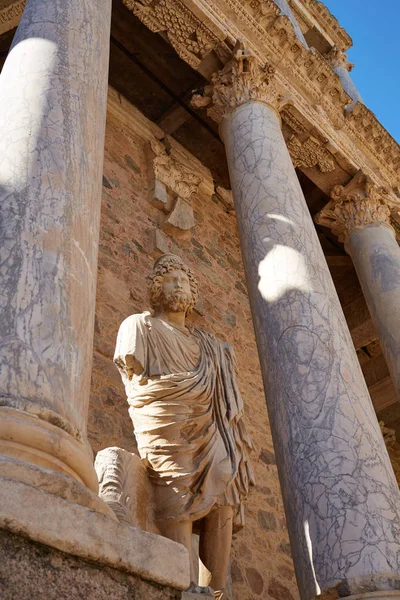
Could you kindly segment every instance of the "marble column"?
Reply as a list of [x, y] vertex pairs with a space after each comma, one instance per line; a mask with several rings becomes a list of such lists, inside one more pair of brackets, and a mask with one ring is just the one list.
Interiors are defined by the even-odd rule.
[[388, 198], [387, 190], [377, 187], [360, 171], [346, 187], [336, 186], [332, 193], [332, 199], [316, 218], [319, 223], [330, 227], [345, 245], [345, 249], [352, 258], [368, 308], [375, 326], [392, 379], [400, 400], [400, 249], [390, 222], [390, 210], [387, 202]]
[[[46, 484], [46, 489], [52, 492], [52, 480], [57, 488], [57, 472], [66, 475], [95, 491], [97, 482], [86, 432], [93, 338], [98, 241], [108, 75], [111, 0], [28, 0], [0, 78], [0, 332], [0, 437], [0, 476], [6, 467], [15, 478], [31, 482], [33, 471], [52, 469], [53, 476]], [[16, 462], [10, 471], [9, 460]]]
[[238, 51], [230, 66], [212, 78], [213, 87], [208, 90], [213, 103], [209, 114], [222, 119], [220, 129], [226, 149], [248, 290], [294, 561], [301, 600], [311, 600], [321, 592], [339, 585], [341, 596], [399, 588], [400, 582], [399, 564], [400, 546], [400, 496], [382, 436], [337, 295], [300, 186], [281, 132], [279, 115], [276, 110], [278, 94], [272, 68], [260, 69], [255, 58], [243, 51]]

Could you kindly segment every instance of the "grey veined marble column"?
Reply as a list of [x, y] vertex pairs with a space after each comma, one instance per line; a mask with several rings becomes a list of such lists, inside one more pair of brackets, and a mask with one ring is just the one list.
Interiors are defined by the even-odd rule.
[[346, 187], [336, 186], [332, 193], [332, 199], [317, 217], [318, 222], [332, 228], [333, 232], [345, 243], [346, 250], [351, 256], [388, 365], [399, 398], [400, 400], [400, 249], [396, 240], [394, 231], [390, 224], [390, 210], [387, 203], [388, 193], [384, 188], [379, 188], [374, 184], [360, 171]]
[[0, 79], [0, 384], [0, 455], [19, 462], [15, 470], [24, 479], [23, 463], [46, 467], [69, 476], [96, 491], [97, 481], [86, 436], [86, 426], [90, 380], [96, 285], [96, 273], [108, 73], [111, 0], [28, 0]]
[[226, 149], [248, 289], [286, 513], [296, 574], [302, 600], [312, 600], [319, 592], [339, 585], [342, 597], [367, 591], [398, 589], [400, 548], [400, 494], [336, 292], [303, 195], [280, 129], [279, 117], [270, 105], [275, 97], [273, 77], [269, 70], [260, 70], [253, 58], [240, 51], [232, 62], [230, 74], [226, 70], [213, 78], [213, 114], [222, 113], [221, 133]]

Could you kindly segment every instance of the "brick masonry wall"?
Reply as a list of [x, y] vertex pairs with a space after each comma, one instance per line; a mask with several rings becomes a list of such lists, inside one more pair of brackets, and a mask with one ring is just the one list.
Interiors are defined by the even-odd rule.
[[[228, 211], [217, 195], [202, 193], [193, 198], [195, 225], [187, 234], [168, 236], [169, 248], [179, 254], [193, 269], [199, 281], [203, 316], [195, 311], [190, 317], [190, 323], [204, 328], [232, 344], [237, 356], [239, 385], [244, 399], [247, 426], [255, 447], [253, 461], [257, 483], [246, 504], [246, 527], [234, 538], [231, 570], [235, 600], [295, 600], [298, 596], [294, 575], [278, 479], [245, 283], [234, 214]], [[107, 446], [116, 445], [135, 452], [135, 444], [123, 387], [118, 373], [112, 362], [115, 340], [119, 325], [128, 315], [148, 309], [146, 278], [155, 259], [150, 255], [152, 238], [166, 216], [148, 200], [151, 183], [151, 163], [148, 152], [149, 140], [162, 137], [163, 133], [111, 89], [106, 136], [94, 348], [92, 388], [89, 418], [89, 438], [95, 452]], [[175, 142], [175, 148], [189, 167], [211, 181], [209, 172]]]

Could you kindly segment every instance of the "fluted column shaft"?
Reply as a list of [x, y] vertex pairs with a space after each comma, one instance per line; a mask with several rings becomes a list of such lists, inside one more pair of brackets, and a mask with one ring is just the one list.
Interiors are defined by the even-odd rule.
[[1, 258], [0, 281], [0, 454], [66, 474], [96, 490], [97, 482], [86, 437], [86, 428], [90, 381], [96, 286], [96, 277], [109, 55], [111, 0], [28, 0], [0, 79], [0, 252]]
[[257, 68], [248, 60], [234, 60], [230, 82], [226, 69], [221, 78], [214, 77], [213, 108], [210, 113], [222, 112], [221, 133], [226, 149], [249, 296], [293, 555], [296, 574], [302, 600], [312, 600], [319, 592], [341, 584], [341, 593], [346, 596], [366, 590], [390, 590], [398, 575], [400, 516], [399, 492], [378, 424], [337, 295], [302, 192], [280, 129], [279, 117], [271, 107], [257, 99], [268, 101], [269, 75], [257, 75]]

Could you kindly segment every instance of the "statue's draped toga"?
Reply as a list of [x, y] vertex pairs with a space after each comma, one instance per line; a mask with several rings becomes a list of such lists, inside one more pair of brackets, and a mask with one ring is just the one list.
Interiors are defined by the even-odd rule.
[[145, 462], [156, 493], [156, 518], [197, 521], [206, 515], [215, 506], [229, 505], [234, 507], [234, 531], [243, 525], [243, 500], [248, 493], [249, 485], [254, 483], [249, 458], [251, 443], [243, 423], [243, 402], [236, 382], [233, 350], [229, 344], [220, 342], [212, 335], [200, 329], [175, 326], [160, 318], [144, 313], [130, 316], [120, 326], [114, 360], [120, 371], [126, 390], [140, 456]]

